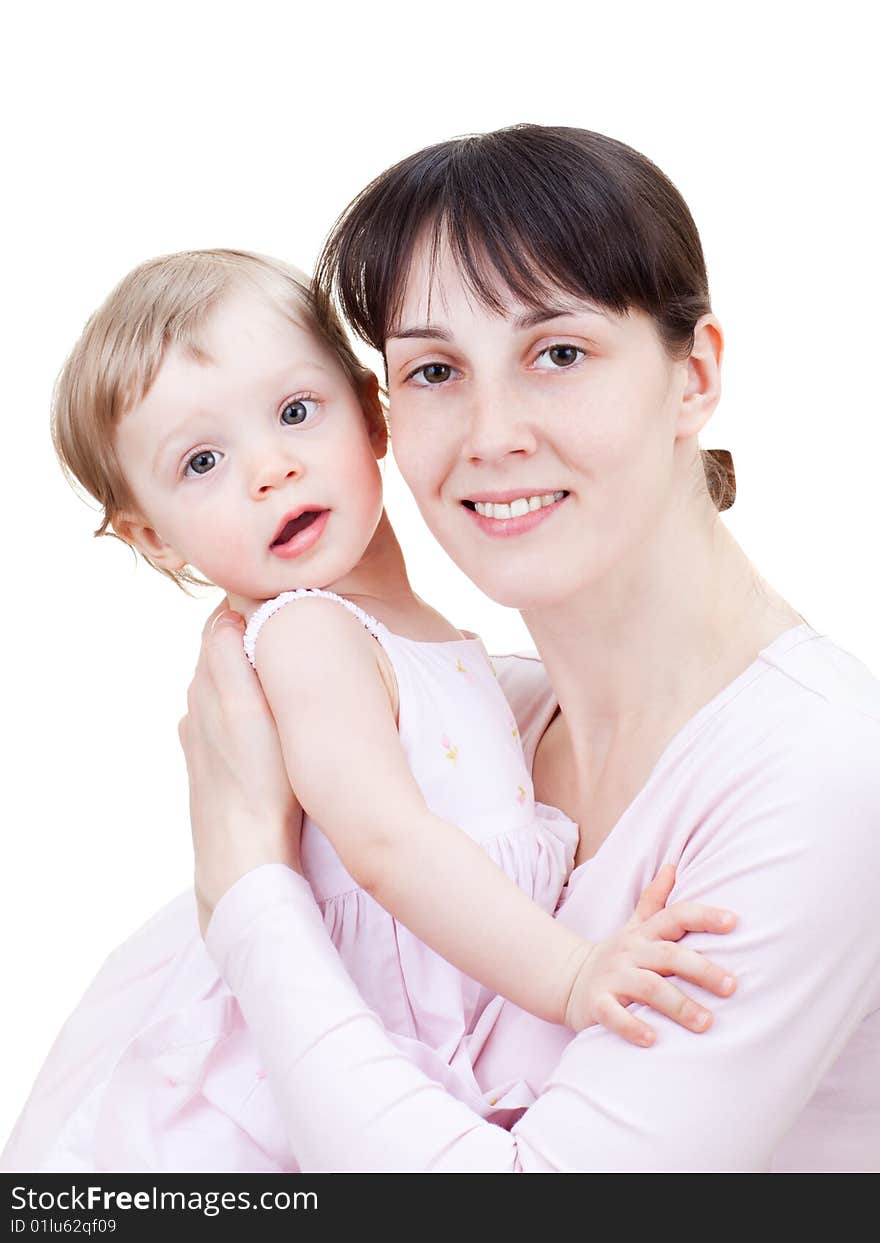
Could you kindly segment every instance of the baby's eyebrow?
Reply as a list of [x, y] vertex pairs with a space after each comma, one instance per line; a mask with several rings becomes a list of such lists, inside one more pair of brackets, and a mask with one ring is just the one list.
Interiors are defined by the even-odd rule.
[[152, 469], [155, 473], [159, 468], [162, 459], [170, 445], [174, 444], [178, 440], [182, 442], [189, 439], [187, 431], [187, 425], [191, 420], [188, 421], [170, 430], [160, 441], [155, 451], [152, 461]]
[[288, 364], [270, 379], [270, 383], [275, 386], [285, 387], [296, 374], [301, 371], [313, 371], [326, 374], [331, 370], [328, 366], [317, 360], [305, 359], [307, 360], [298, 360]]

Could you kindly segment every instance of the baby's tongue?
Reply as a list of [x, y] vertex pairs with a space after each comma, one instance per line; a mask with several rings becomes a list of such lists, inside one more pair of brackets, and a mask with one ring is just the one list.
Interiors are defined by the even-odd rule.
[[287, 542], [300, 531], [304, 529], [312, 523], [318, 515], [318, 511], [305, 511], [296, 518], [287, 523], [273, 542], [273, 547]]

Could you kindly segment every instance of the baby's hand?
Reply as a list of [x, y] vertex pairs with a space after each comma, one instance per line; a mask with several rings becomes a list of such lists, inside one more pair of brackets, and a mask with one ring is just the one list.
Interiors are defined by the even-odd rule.
[[676, 944], [688, 931], [722, 933], [732, 931], [737, 918], [730, 912], [694, 902], [679, 902], [668, 908], [664, 905], [674, 884], [675, 872], [671, 865], [664, 865], [642, 894], [633, 916], [620, 933], [589, 948], [574, 980], [565, 1013], [566, 1024], [577, 1031], [596, 1023], [645, 1048], [655, 1043], [656, 1031], [625, 1008], [631, 1001], [646, 1004], [694, 1032], [705, 1032], [712, 1022], [712, 1014], [662, 977], [676, 975], [722, 997], [730, 995], [736, 987], [732, 976], [698, 952]]

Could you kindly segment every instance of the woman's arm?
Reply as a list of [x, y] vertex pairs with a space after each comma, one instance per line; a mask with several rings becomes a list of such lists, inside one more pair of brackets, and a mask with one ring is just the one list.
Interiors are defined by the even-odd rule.
[[653, 921], [638, 920], [607, 947], [594, 946], [539, 907], [466, 834], [431, 813], [408, 766], [379, 662], [381, 648], [360, 623], [337, 604], [315, 596], [280, 609], [264, 624], [256, 647], [257, 671], [276, 722], [290, 781], [306, 811], [322, 828], [355, 881], [424, 942], [463, 972], [547, 1021], [582, 1028], [598, 1021], [641, 1044], [651, 1043], [651, 1029], [618, 1003], [621, 996], [643, 1000], [698, 1031], [708, 1024], [708, 1015], [674, 986], [645, 968], [661, 965], [723, 994], [721, 969], [675, 945], [656, 946], [660, 937], [673, 941], [695, 926], [712, 926], [713, 916], [702, 912], [663, 912]]
[[[872, 1004], [877, 1005], [876, 877], [880, 871], [875, 737], [859, 744], [843, 738], [832, 756], [810, 752], [800, 764], [756, 769], [757, 791], [743, 790], [737, 818], [730, 817], [707, 842], [695, 837], [677, 877], [680, 897], [721, 900], [741, 914], [737, 929], [725, 939], [725, 955], [742, 982], [711, 1031], [695, 1042], [683, 1029], [661, 1019], [658, 1047], [645, 1054], [595, 1027], [572, 1040], [534, 1104], [510, 1134], [487, 1123], [413, 1067], [396, 1049], [354, 988], [332, 946], [307, 884], [287, 867], [261, 867], [241, 879], [234, 867], [227, 869], [219, 892], [226, 894], [208, 931], [207, 946], [236, 994], [266, 1063], [295, 1150], [304, 1170], [765, 1170], [772, 1154]], [[252, 671], [241, 658], [240, 628], [225, 622], [208, 635], [191, 696], [193, 720], [184, 737], [191, 780], [196, 858], [223, 856], [222, 843], [250, 814], [252, 783], [261, 785], [260, 841], [281, 862], [288, 850], [278, 742], [250, 754], [254, 734], [271, 729], [271, 717]], [[534, 1019], [506, 1010], [496, 1032], [515, 1047], [526, 1076]], [[576, 886], [563, 915], [577, 926], [579, 890]], [[230, 757], [225, 769], [212, 752], [214, 746]], [[251, 764], [235, 764], [234, 753], [254, 756]], [[242, 717], [252, 726], [239, 738]]]
[[[808, 765], [787, 776], [780, 764], [772, 790], [764, 782], [759, 801], [767, 811], [729, 820], [678, 874], [680, 895], [718, 897], [742, 913], [738, 927], [725, 941], [725, 952], [742, 983], [711, 1031], [699, 1041], [662, 1019], [658, 1047], [643, 1054], [598, 1028], [582, 1033], [569, 1045], [535, 1102], [510, 1134], [484, 1121], [407, 1063], [360, 1000], [329, 941], [305, 883], [285, 868], [262, 868], [250, 874], [226, 896], [208, 930], [207, 946], [239, 1001], [264, 1058], [303, 1170], [448, 1170], [501, 1171], [594, 1170], [759, 1171], [767, 1168], [773, 1153], [868, 1010], [877, 1003], [876, 877], [880, 868], [875, 746], [849, 753], [835, 780], [826, 765], [812, 781]], [[577, 888], [565, 911], [576, 922]], [[528, 1064], [528, 1045], [519, 1043], [524, 1069]], [[835, 839], [834, 826], [845, 828], [845, 843]], [[515, 1021], [505, 1035], [517, 1041]]]

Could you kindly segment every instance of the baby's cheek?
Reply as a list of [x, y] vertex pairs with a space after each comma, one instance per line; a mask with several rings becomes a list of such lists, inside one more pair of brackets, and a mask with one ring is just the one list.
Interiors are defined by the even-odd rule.
[[375, 458], [357, 457], [353, 455], [347, 466], [344, 477], [344, 485], [345, 493], [352, 502], [363, 510], [363, 517], [372, 517], [372, 511], [382, 506], [382, 478]]
[[195, 558], [196, 567], [211, 581], [228, 590], [238, 590], [248, 594], [244, 589], [249, 574], [253, 572], [253, 552], [240, 525], [223, 525], [215, 523], [194, 532], [194, 546], [201, 550], [201, 559]]

